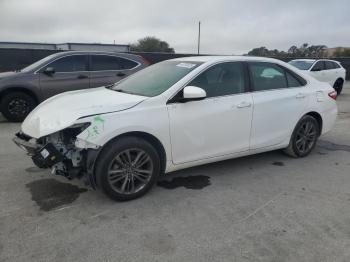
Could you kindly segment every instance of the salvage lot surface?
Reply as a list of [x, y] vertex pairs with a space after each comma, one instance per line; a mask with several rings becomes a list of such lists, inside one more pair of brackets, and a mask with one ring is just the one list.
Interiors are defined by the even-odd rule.
[[338, 98], [339, 116], [334, 130], [323, 137], [314, 151], [308, 158], [292, 159], [277, 151], [212, 164], [181, 171], [163, 177], [156, 187], [143, 198], [123, 203], [113, 202], [100, 193], [87, 189], [81, 181], [70, 182], [62, 178], [51, 175], [49, 171], [35, 168], [28, 157], [12, 143], [11, 138], [19, 128], [19, 124], [7, 123], [0, 116], [0, 261], [299, 261], [350, 261], [350, 83], [347, 83], [344, 93]]

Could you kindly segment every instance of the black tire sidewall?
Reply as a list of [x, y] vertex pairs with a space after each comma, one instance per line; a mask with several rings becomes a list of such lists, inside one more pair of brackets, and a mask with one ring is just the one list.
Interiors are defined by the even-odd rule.
[[[307, 115], [305, 116], [303, 116], [297, 124], [293, 132], [291, 143], [292, 143], [292, 147], [294, 154], [298, 157], [304, 157], [311, 153], [314, 148], [316, 145], [318, 137], [320, 133], [320, 129], [319, 125], [317, 121], [314, 117]], [[316, 129], [317, 135], [315, 143], [313, 145], [307, 152], [301, 153], [298, 149], [296, 145], [296, 139], [297, 133], [301, 126], [302, 125], [306, 122], [308, 122], [308, 121], [312, 122], [314, 125]]]
[[[14, 122], [19, 122], [23, 121], [30, 112], [30, 111], [34, 109], [36, 105], [35, 99], [29, 95], [25, 93], [21, 92], [13, 92], [5, 95], [4, 96], [1, 100], [0, 108], [2, 113], [7, 120]], [[25, 100], [29, 106], [29, 112], [25, 115], [21, 116], [17, 116], [12, 114], [8, 111], [8, 106], [11, 101], [18, 98]]]
[[[109, 197], [114, 200], [121, 201], [125, 201], [135, 199], [147, 193], [152, 187], [156, 181], [159, 175], [160, 171], [160, 158], [156, 150], [150, 143], [145, 140], [141, 138], [135, 137], [124, 137], [122, 138], [116, 139], [107, 144], [98, 157], [96, 163], [95, 174], [98, 187]], [[154, 169], [150, 180], [143, 189], [133, 194], [122, 194], [115, 192], [109, 183], [107, 178], [108, 170], [110, 163], [115, 157], [119, 153], [129, 148], [139, 148], [143, 150], [148, 153], [152, 160]]]

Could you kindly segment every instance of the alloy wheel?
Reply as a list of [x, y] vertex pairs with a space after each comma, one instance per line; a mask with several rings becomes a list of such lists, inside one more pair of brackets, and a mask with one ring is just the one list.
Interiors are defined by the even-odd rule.
[[9, 102], [8, 106], [8, 110], [10, 114], [17, 116], [25, 116], [30, 110], [29, 104], [28, 104], [26, 100], [20, 98], [16, 98]]
[[317, 138], [317, 131], [315, 125], [310, 121], [308, 121], [301, 124], [296, 136], [296, 146], [299, 152], [303, 154], [309, 151], [313, 147], [316, 142]]
[[145, 151], [141, 149], [134, 148], [132, 149], [128, 149], [121, 152], [112, 160], [109, 166], [107, 176], [108, 182], [115, 192], [122, 194], [133, 194], [138, 192], [144, 188], [150, 180], [152, 176], [153, 170], [153, 162], [150, 156]]

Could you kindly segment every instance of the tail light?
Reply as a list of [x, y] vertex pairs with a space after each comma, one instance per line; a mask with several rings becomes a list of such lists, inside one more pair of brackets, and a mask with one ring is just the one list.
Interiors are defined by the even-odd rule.
[[151, 64], [150, 61], [149, 61], [141, 55], [139, 55], [139, 56], [145, 65], [149, 66]]
[[337, 96], [337, 92], [335, 91], [331, 91], [333, 92], [328, 93], [328, 96], [333, 99], [336, 100]]

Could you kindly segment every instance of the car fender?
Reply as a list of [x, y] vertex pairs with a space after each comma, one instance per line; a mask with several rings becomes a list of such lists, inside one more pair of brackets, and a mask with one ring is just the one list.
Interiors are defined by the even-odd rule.
[[162, 145], [165, 151], [168, 160], [171, 160], [171, 148], [169, 130], [169, 121], [166, 107], [158, 108], [160, 107], [144, 108], [140, 106], [124, 111], [106, 114], [102, 114], [82, 119], [80, 119], [80, 122], [89, 122], [91, 123], [89, 127], [77, 136], [78, 147], [93, 148], [97, 148], [102, 147], [108, 143], [108, 142], [117, 137], [129, 133], [136, 132], [140, 132], [148, 134], [158, 139]]
[[33, 97], [37, 103], [40, 103], [41, 99], [41, 95], [40, 90], [39, 90], [33, 85], [24, 86], [22, 85], [18, 85], [13, 84], [13, 85], [0, 86], [0, 102], [4, 95], [13, 92], [23, 92], [33, 96]]

